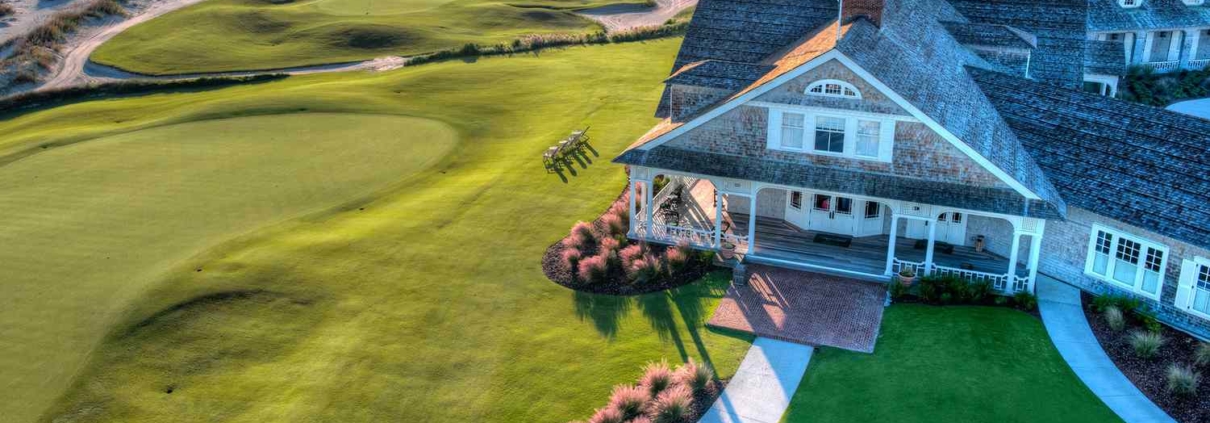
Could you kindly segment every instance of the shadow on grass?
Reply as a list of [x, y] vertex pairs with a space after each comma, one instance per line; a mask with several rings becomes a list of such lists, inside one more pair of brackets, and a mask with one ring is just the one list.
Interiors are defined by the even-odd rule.
[[598, 333], [610, 340], [615, 338], [619, 330], [621, 321], [629, 312], [633, 304], [633, 298], [607, 295], [600, 295], [575, 291], [573, 295], [576, 315], [581, 321], [591, 320]]

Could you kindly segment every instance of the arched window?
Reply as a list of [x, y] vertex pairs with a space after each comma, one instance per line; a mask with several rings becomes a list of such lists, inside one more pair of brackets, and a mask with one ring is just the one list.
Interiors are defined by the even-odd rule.
[[860, 91], [855, 87], [847, 82], [836, 80], [823, 80], [812, 83], [806, 90], [806, 94], [811, 95], [856, 99], [862, 99]]
[[1184, 0], [1184, 3], [1189, 6], [1199, 6], [1204, 4], [1204, 0]]
[[1143, 0], [1118, 0], [1120, 6], [1124, 8], [1133, 8], [1141, 6]]

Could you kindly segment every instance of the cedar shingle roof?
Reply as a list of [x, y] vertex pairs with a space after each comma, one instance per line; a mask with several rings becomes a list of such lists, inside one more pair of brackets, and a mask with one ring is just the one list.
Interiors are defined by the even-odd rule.
[[1125, 63], [1125, 52], [1123, 43], [1119, 41], [1097, 41], [1088, 41], [1088, 46], [1085, 53], [1084, 67], [1087, 74], [1094, 74], [1124, 76], [1127, 70]]
[[1210, 121], [1200, 119], [1148, 106], [1135, 104], [1074, 90], [1059, 89], [1045, 84], [997, 73], [972, 69], [973, 76], [1069, 204], [1194, 245], [1210, 249]]
[[1117, 0], [1089, 0], [1088, 31], [1122, 31], [1182, 28], [1203, 26], [1210, 26], [1210, 4], [1199, 6], [1188, 6], [1181, 0], [1143, 0], [1142, 5], [1136, 8], [1127, 9], [1119, 6]]

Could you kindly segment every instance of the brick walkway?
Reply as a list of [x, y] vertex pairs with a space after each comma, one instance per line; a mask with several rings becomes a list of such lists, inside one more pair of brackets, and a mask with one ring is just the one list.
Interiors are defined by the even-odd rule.
[[764, 337], [815, 346], [829, 346], [872, 354], [879, 331], [886, 297], [886, 285], [840, 277], [772, 267], [754, 265], [749, 267], [750, 278], [746, 287], [731, 286], [707, 325], [751, 333]]

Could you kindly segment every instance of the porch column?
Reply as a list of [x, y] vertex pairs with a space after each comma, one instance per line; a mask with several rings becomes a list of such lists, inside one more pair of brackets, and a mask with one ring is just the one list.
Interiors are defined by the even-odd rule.
[[636, 189], [637, 184], [632, 177], [629, 181], [629, 208], [628, 223], [630, 235], [633, 237], [636, 233], [637, 222], [636, 209], [636, 204], [638, 200]]
[[1008, 277], [1005, 289], [1007, 290], [1011, 290], [1014, 279], [1016, 275], [1019, 256], [1020, 238], [1023, 233], [1013, 230], [1012, 246], [1010, 251], [1009, 262]]
[[756, 191], [750, 198], [749, 202], [750, 206], [748, 234], [748, 242], [747, 253], [750, 254], [755, 250], [755, 229], [757, 217], [756, 214], [756, 209], [757, 195], [760, 191]]
[[899, 215], [892, 212], [891, 219], [891, 224], [888, 249], [887, 254], [887, 261], [885, 271], [885, 275], [892, 276], [893, 265], [895, 254], [897, 235], [897, 230]]
[[652, 203], [653, 199], [654, 179], [644, 181], [644, 208], [646, 221], [645, 228], [644, 239], [649, 239], [654, 230], [654, 208]]
[[1040, 256], [1042, 237], [1042, 232], [1031, 235], [1031, 247], [1028, 268], [1029, 270], [1028, 291], [1032, 293], [1034, 292], [1036, 278]]
[[723, 196], [716, 186], [715, 191], [716, 209], [714, 231], [714, 246], [717, 248], [721, 248], [721, 238], [722, 230], [721, 225], [723, 217], [722, 207], [723, 209]]
[[928, 240], [925, 261], [925, 274], [932, 274], [933, 270], [933, 264], [935, 248], [935, 235], [937, 223], [936, 218], [934, 217], [926, 221], [929, 227]]

